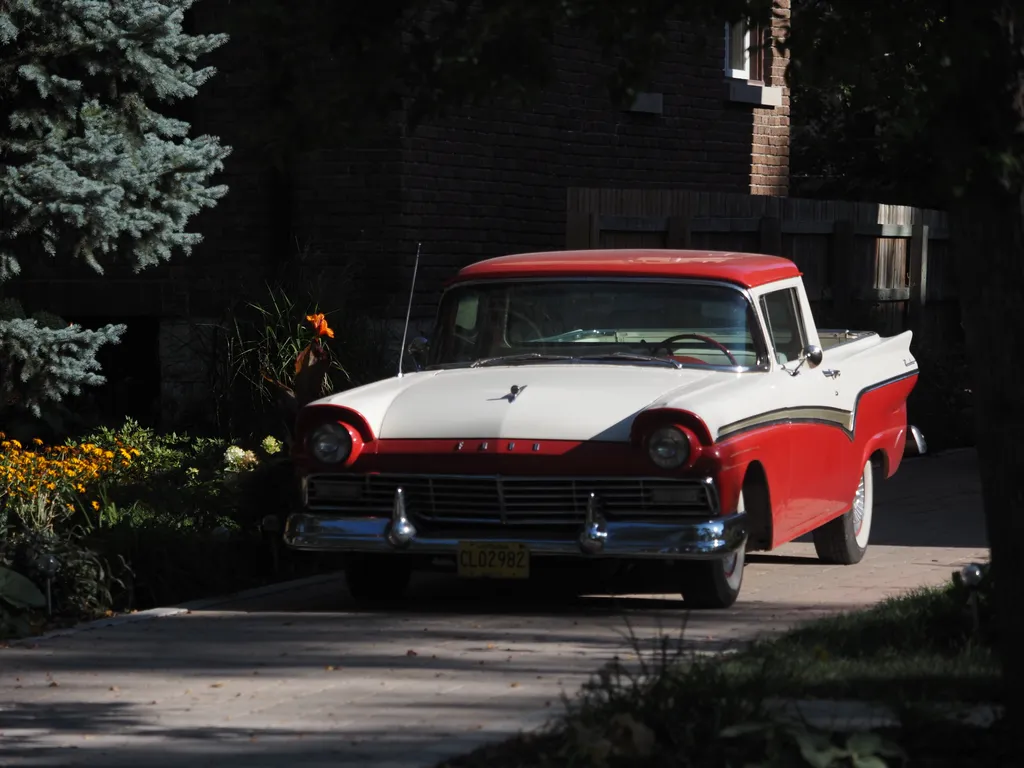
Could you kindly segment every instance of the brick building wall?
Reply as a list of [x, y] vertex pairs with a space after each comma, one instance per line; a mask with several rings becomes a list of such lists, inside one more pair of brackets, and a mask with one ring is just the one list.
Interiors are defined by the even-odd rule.
[[[776, 50], [766, 51], [766, 85], [782, 88], [780, 105], [773, 108], [754, 109], [754, 125], [751, 164], [751, 174], [750, 193], [761, 195], [787, 195], [789, 188], [790, 92], [785, 86], [785, 73], [789, 58]], [[784, 34], [784, 29], [790, 18], [790, 0], [783, 0], [779, 4], [779, 12], [772, 24], [772, 37], [780, 40]]]
[[[401, 181], [404, 269], [394, 271], [399, 290], [407, 290], [416, 241], [423, 241], [424, 256], [420, 271], [421, 287], [414, 315], [429, 318], [443, 279], [466, 263], [503, 253], [565, 247], [566, 191], [568, 187], [669, 187], [709, 191], [785, 195], [788, 185], [788, 94], [783, 88], [780, 106], [758, 106], [734, 98], [724, 72], [726, 37], [724, 28], [675, 23], [667, 32], [671, 41], [665, 61], [645, 91], [661, 96], [661, 114], [612, 108], [603, 84], [610, 66], [591, 42], [566, 33], [558, 42], [558, 81], [525, 110], [504, 106], [461, 110], [447, 119], [423, 126], [403, 143]], [[784, 86], [785, 62], [774, 52], [768, 54], [766, 86]], [[389, 284], [374, 286], [375, 292], [387, 296]]]
[[[81, 267], [32, 270], [16, 289], [35, 308], [46, 308], [88, 324], [89, 319], [123, 321], [152, 335], [151, 345], [160, 359], [158, 383], [167, 402], [205, 397], [209, 371], [195, 363], [196, 350], [209, 347], [201, 328], [220, 321], [230, 304], [261, 298], [266, 281], [286, 280], [315, 294], [326, 310], [354, 301], [361, 310], [393, 321], [403, 317], [417, 241], [424, 245], [414, 312], [415, 328], [428, 329], [443, 279], [468, 262], [508, 252], [565, 247], [566, 191], [568, 187], [651, 187], [784, 195], [788, 186], [788, 93], [783, 87], [785, 61], [773, 53], [767, 57], [764, 80], [778, 103], [763, 103], [762, 92], [726, 78], [726, 29], [676, 22], [667, 31], [672, 44], [639, 109], [613, 108], [602, 84], [610, 65], [590, 41], [565, 33], [557, 42], [558, 81], [524, 108], [500, 103], [456, 111], [407, 135], [397, 122], [381, 126], [371, 139], [338, 139], [337, 146], [299, 153], [284, 170], [277, 166], [258, 129], [274, 96], [275, 72], [254, 32], [231, 0], [206, 0], [195, 5], [190, 22], [195, 30], [228, 33], [232, 40], [208, 59], [219, 71], [184, 108], [195, 133], [214, 133], [234, 149], [219, 180], [231, 189], [215, 209], [201, 213], [189, 226], [205, 236], [193, 255], [138, 275], [116, 269], [100, 280]], [[322, 88], [330, 89], [333, 72], [325, 67]]]

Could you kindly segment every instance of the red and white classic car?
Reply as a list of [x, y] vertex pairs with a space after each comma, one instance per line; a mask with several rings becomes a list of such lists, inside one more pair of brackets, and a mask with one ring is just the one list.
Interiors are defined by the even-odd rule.
[[463, 268], [445, 288], [431, 341], [416, 339], [408, 347], [420, 370], [330, 396], [300, 409], [295, 440], [302, 504], [287, 520], [285, 542], [295, 549], [346, 552], [349, 591], [358, 599], [398, 598], [414, 570], [445, 561], [463, 577], [525, 578], [535, 558], [667, 560], [686, 606], [728, 608], [740, 593], [746, 551], [770, 550], [810, 532], [821, 561], [850, 565], [863, 559], [871, 531], [875, 481], [896, 472], [907, 445], [924, 452], [921, 434], [907, 423], [906, 401], [919, 375], [908, 332], [886, 339], [872, 332], [817, 330], [798, 268], [788, 259], [755, 254], [666, 250], [589, 250], [509, 255]]

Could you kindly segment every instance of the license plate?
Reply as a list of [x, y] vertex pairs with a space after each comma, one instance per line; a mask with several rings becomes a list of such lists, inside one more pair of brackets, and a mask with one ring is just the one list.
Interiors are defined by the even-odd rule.
[[458, 575], [463, 578], [524, 579], [529, 577], [530, 554], [525, 544], [515, 543], [459, 542], [457, 554]]

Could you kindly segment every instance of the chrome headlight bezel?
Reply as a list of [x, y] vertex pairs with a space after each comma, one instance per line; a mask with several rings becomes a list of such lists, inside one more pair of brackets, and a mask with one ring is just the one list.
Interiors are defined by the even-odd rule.
[[691, 454], [691, 447], [690, 440], [687, 434], [677, 427], [673, 426], [665, 426], [654, 430], [648, 438], [647, 443], [648, 456], [653, 463], [660, 468], [667, 470], [676, 469], [686, 464]]
[[312, 457], [318, 462], [331, 465], [344, 463], [352, 453], [353, 447], [353, 440], [351, 435], [344, 425], [337, 423], [326, 423], [318, 426], [311, 431], [307, 440], [307, 446]]

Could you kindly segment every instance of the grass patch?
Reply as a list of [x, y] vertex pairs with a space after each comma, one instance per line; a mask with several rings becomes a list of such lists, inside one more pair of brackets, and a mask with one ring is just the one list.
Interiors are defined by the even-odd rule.
[[[661, 637], [654, 652], [644, 650], [634, 636], [631, 643], [640, 662], [627, 665], [618, 660], [599, 671], [574, 700], [566, 701], [566, 713], [545, 730], [484, 747], [438, 765], [444, 768], [544, 768], [557, 766], [632, 767], [818, 766], [828, 768], [862, 765], [877, 768], [908, 765], [951, 766], [997, 765], [1002, 742], [999, 726], [985, 729], [939, 720], [924, 705], [930, 702], [993, 703], [1001, 678], [986, 630], [987, 604], [983, 600], [977, 623], [963, 586], [955, 583], [945, 588], [920, 590], [864, 610], [815, 621], [772, 640], [758, 642], [738, 652], [722, 656], [698, 656], [686, 649], [685, 638]], [[811, 725], [782, 720], [769, 706], [773, 699], [854, 699], [878, 703], [900, 718], [900, 726], [873, 733], [824, 733]]]
[[721, 662], [732, 679], [746, 682], [768, 674], [774, 696], [809, 698], [853, 698], [893, 704], [930, 700], [989, 701], [999, 677], [998, 663], [984, 633], [975, 632], [963, 589], [952, 585], [944, 589], [924, 589], [884, 601], [871, 608], [819, 620], [789, 632], [776, 639], [754, 644], [747, 652]]

